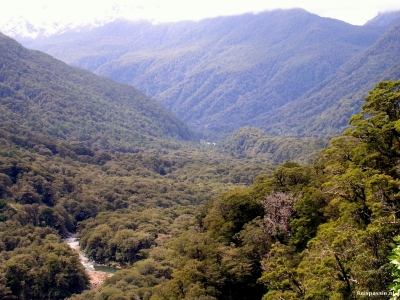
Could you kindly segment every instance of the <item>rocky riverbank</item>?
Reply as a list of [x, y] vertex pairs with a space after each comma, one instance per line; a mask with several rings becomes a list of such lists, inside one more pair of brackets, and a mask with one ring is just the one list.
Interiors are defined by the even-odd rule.
[[108, 273], [99, 271], [91, 271], [87, 270], [87, 273], [90, 279], [90, 283], [91, 289], [97, 288], [99, 286], [109, 277], [111, 277], [113, 274]]
[[105, 272], [99, 271], [95, 271], [93, 265], [90, 261], [79, 248], [79, 240], [77, 239], [73, 236], [72, 236], [68, 238], [67, 237], [66, 241], [72, 249], [76, 250], [77, 251], [79, 255], [80, 261], [85, 268], [86, 271], [90, 279], [91, 290], [101, 285], [107, 278], [112, 276], [113, 274]]

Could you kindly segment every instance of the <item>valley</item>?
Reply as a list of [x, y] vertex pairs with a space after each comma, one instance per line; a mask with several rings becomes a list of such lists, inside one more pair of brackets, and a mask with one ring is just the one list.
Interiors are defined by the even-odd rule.
[[[48, 37], [15, 40], [0, 33], [0, 299], [136, 300], [195, 299], [211, 300], [298, 299], [356, 299], [359, 291], [399, 291], [400, 227], [400, 81], [399, 49], [400, 19], [397, 13], [380, 15], [363, 26], [355, 26], [336, 20], [317, 16], [299, 8], [193, 21], [156, 24], [119, 20], [80, 32], [72, 31]], [[97, 266], [118, 266], [114, 275], [94, 280], [82, 264], [82, 254]], [[79, 240], [80, 254], [75, 250], [77, 240], [65, 240], [72, 235]]]

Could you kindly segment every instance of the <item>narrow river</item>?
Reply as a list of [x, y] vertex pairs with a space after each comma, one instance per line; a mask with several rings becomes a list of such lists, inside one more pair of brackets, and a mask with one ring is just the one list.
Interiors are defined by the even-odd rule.
[[89, 260], [80, 249], [79, 246], [79, 240], [73, 236], [70, 237], [64, 240], [71, 248], [76, 250], [79, 254], [80, 261], [87, 271], [95, 271], [108, 273], [113, 274], [119, 269], [103, 265], [98, 264], [93, 261]]

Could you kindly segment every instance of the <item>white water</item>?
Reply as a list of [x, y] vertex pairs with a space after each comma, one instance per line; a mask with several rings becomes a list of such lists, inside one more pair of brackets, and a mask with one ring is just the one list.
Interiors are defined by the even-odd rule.
[[109, 273], [113, 274], [119, 269], [98, 264], [86, 257], [84, 253], [80, 250], [79, 243], [79, 239], [75, 238], [75, 236], [72, 236], [66, 239], [65, 240], [65, 241], [71, 248], [76, 250], [79, 254], [80, 261], [87, 271], [97, 271]]
[[94, 262], [89, 260], [80, 249], [79, 246], [79, 240], [73, 236], [70, 237], [64, 240], [71, 248], [76, 250], [79, 254], [80, 261], [83, 266], [84, 266], [86, 270], [90, 271], [94, 271], [95, 270], [94, 266]]

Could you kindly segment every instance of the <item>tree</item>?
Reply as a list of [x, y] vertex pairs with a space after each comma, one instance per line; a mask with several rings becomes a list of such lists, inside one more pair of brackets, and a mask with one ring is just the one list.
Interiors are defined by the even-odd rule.
[[[398, 220], [400, 208], [399, 164], [400, 154], [400, 81], [379, 83], [366, 99], [361, 112], [351, 118], [349, 123], [354, 127], [345, 131], [343, 135], [332, 140], [330, 147], [323, 151], [318, 158], [318, 172], [323, 174], [317, 178], [311, 177], [309, 187], [301, 186], [301, 181], [296, 181], [287, 184], [289, 176], [287, 166], [278, 168], [274, 173], [277, 190], [301, 191], [301, 197], [294, 206], [290, 226], [294, 237], [274, 244], [263, 262], [264, 272], [261, 280], [270, 288], [264, 299], [352, 299], [357, 297], [357, 291], [364, 290], [376, 291], [385, 290], [391, 281], [387, 257], [390, 251], [391, 237], [398, 234], [400, 227]], [[394, 269], [393, 274], [395, 280], [392, 290], [398, 292], [398, 269]], [[398, 253], [394, 250], [390, 259], [398, 267], [397, 257]], [[285, 201], [278, 201], [284, 206]], [[266, 211], [266, 216], [272, 214]], [[313, 229], [309, 230], [310, 224]]]
[[355, 127], [345, 132], [345, 134], [351, 136], [356, 137], [362, 144], [364, 151], [358, 157], [360, 165], [372, 167], [384, 171], [390, 171], [391, 174], [398, 174], [396, 168], [400, 155], [400, 81], [388, 81], [379, 83], [369, 94], [365, 99], [367, 103], [363, 105], [361, 112], [350, 119], [349, 124]]
[[22, 254], [17, 254], [6, 260], [4, 264], [0, 269], [0, 291], [4, 290], [7, 294], [11, 294], [16, 297], [6, 296], [12, 299], [43, 299], [64, 299], [70, 296], [74, 293], [79, 293], [88, 288], [89, 280], [79, 260], [77, 253], [73, 250], [65, 243], [59, 243], [59, 237], [53, 234], [48, 234], [42, 243], [45, 245], [32, 245], [26, 248], [21, 248], [17, 251]]
[[398, 236], [394, 238], [394, 240], [397, 244], [393, 249], [390, 254], [389, 259], [392, 266], [392, 273], [393, 281], [389, 288], [393, 293], [391, 300], [395, 300], [399, 299], [400, 295], [400, 246], [399, 241], [400, 243], [400, 237]]
[[109, 248], [114, 250], [115, 260], [123, 264], [128, 262], [129, 264], [138, 260], [138, 254], [141, 249], [148, 249], [153, 244], [154, 238], [151, 234], [144, 232], [136, 232], [130, 229], [122, 229], [115, 234], [113, 238], [109, 241], [108, 246]]
[[298, 265], [301, 261], [301, 255], [295, 252], [295, 247], [284, 245], [278, 242], [273, 244], [269, 252], [262, 261], [262, 266], [264, 271], [260, 281], [266, 285], [269, 291], [263, 298], [264, 300], [273, 299], [304, 299], [306, 289], [303, 282], [304, 280], [304, 274], [298, 271]]
[[289, 193], [275, 192], [270, 195], [262, 202], [265, 213], [264, 220], [264, 226], [266, 234], [279, 239], [286, 238], [290, 236], [290, 222], [293, 216], [294, 212], [294, 206], [297, 199], [295, 196]]
[[275, 181], [276, 189], [283, 191], [288, 191], [301, 188], [301, 187], [309, 182], [310, 178], [310, 172], [311, 170], [309, 166], [303, 167], [299, 164], [294, 162], [286, 162], [274, 170], [273, 174]]
[[0, 173], [0, 197], [4, 197], [8, 195], [9, 193], [7, 189], [12, 185], [12, 182], [9, 176], [5, 175], [7, 174]]
[[263, 215], [263, 211], [261, 203], [253, 195], [249, 193], [249, 190], [244, 189], [240, 190], [235, 190], [219, 197], [212, 201], [208, 212], [204, 220], [205, 228], [217, 236], [224, 237], [228, 240], [232, 239], [235, 234], [242, 230], [243, 226], [257, 217]]

